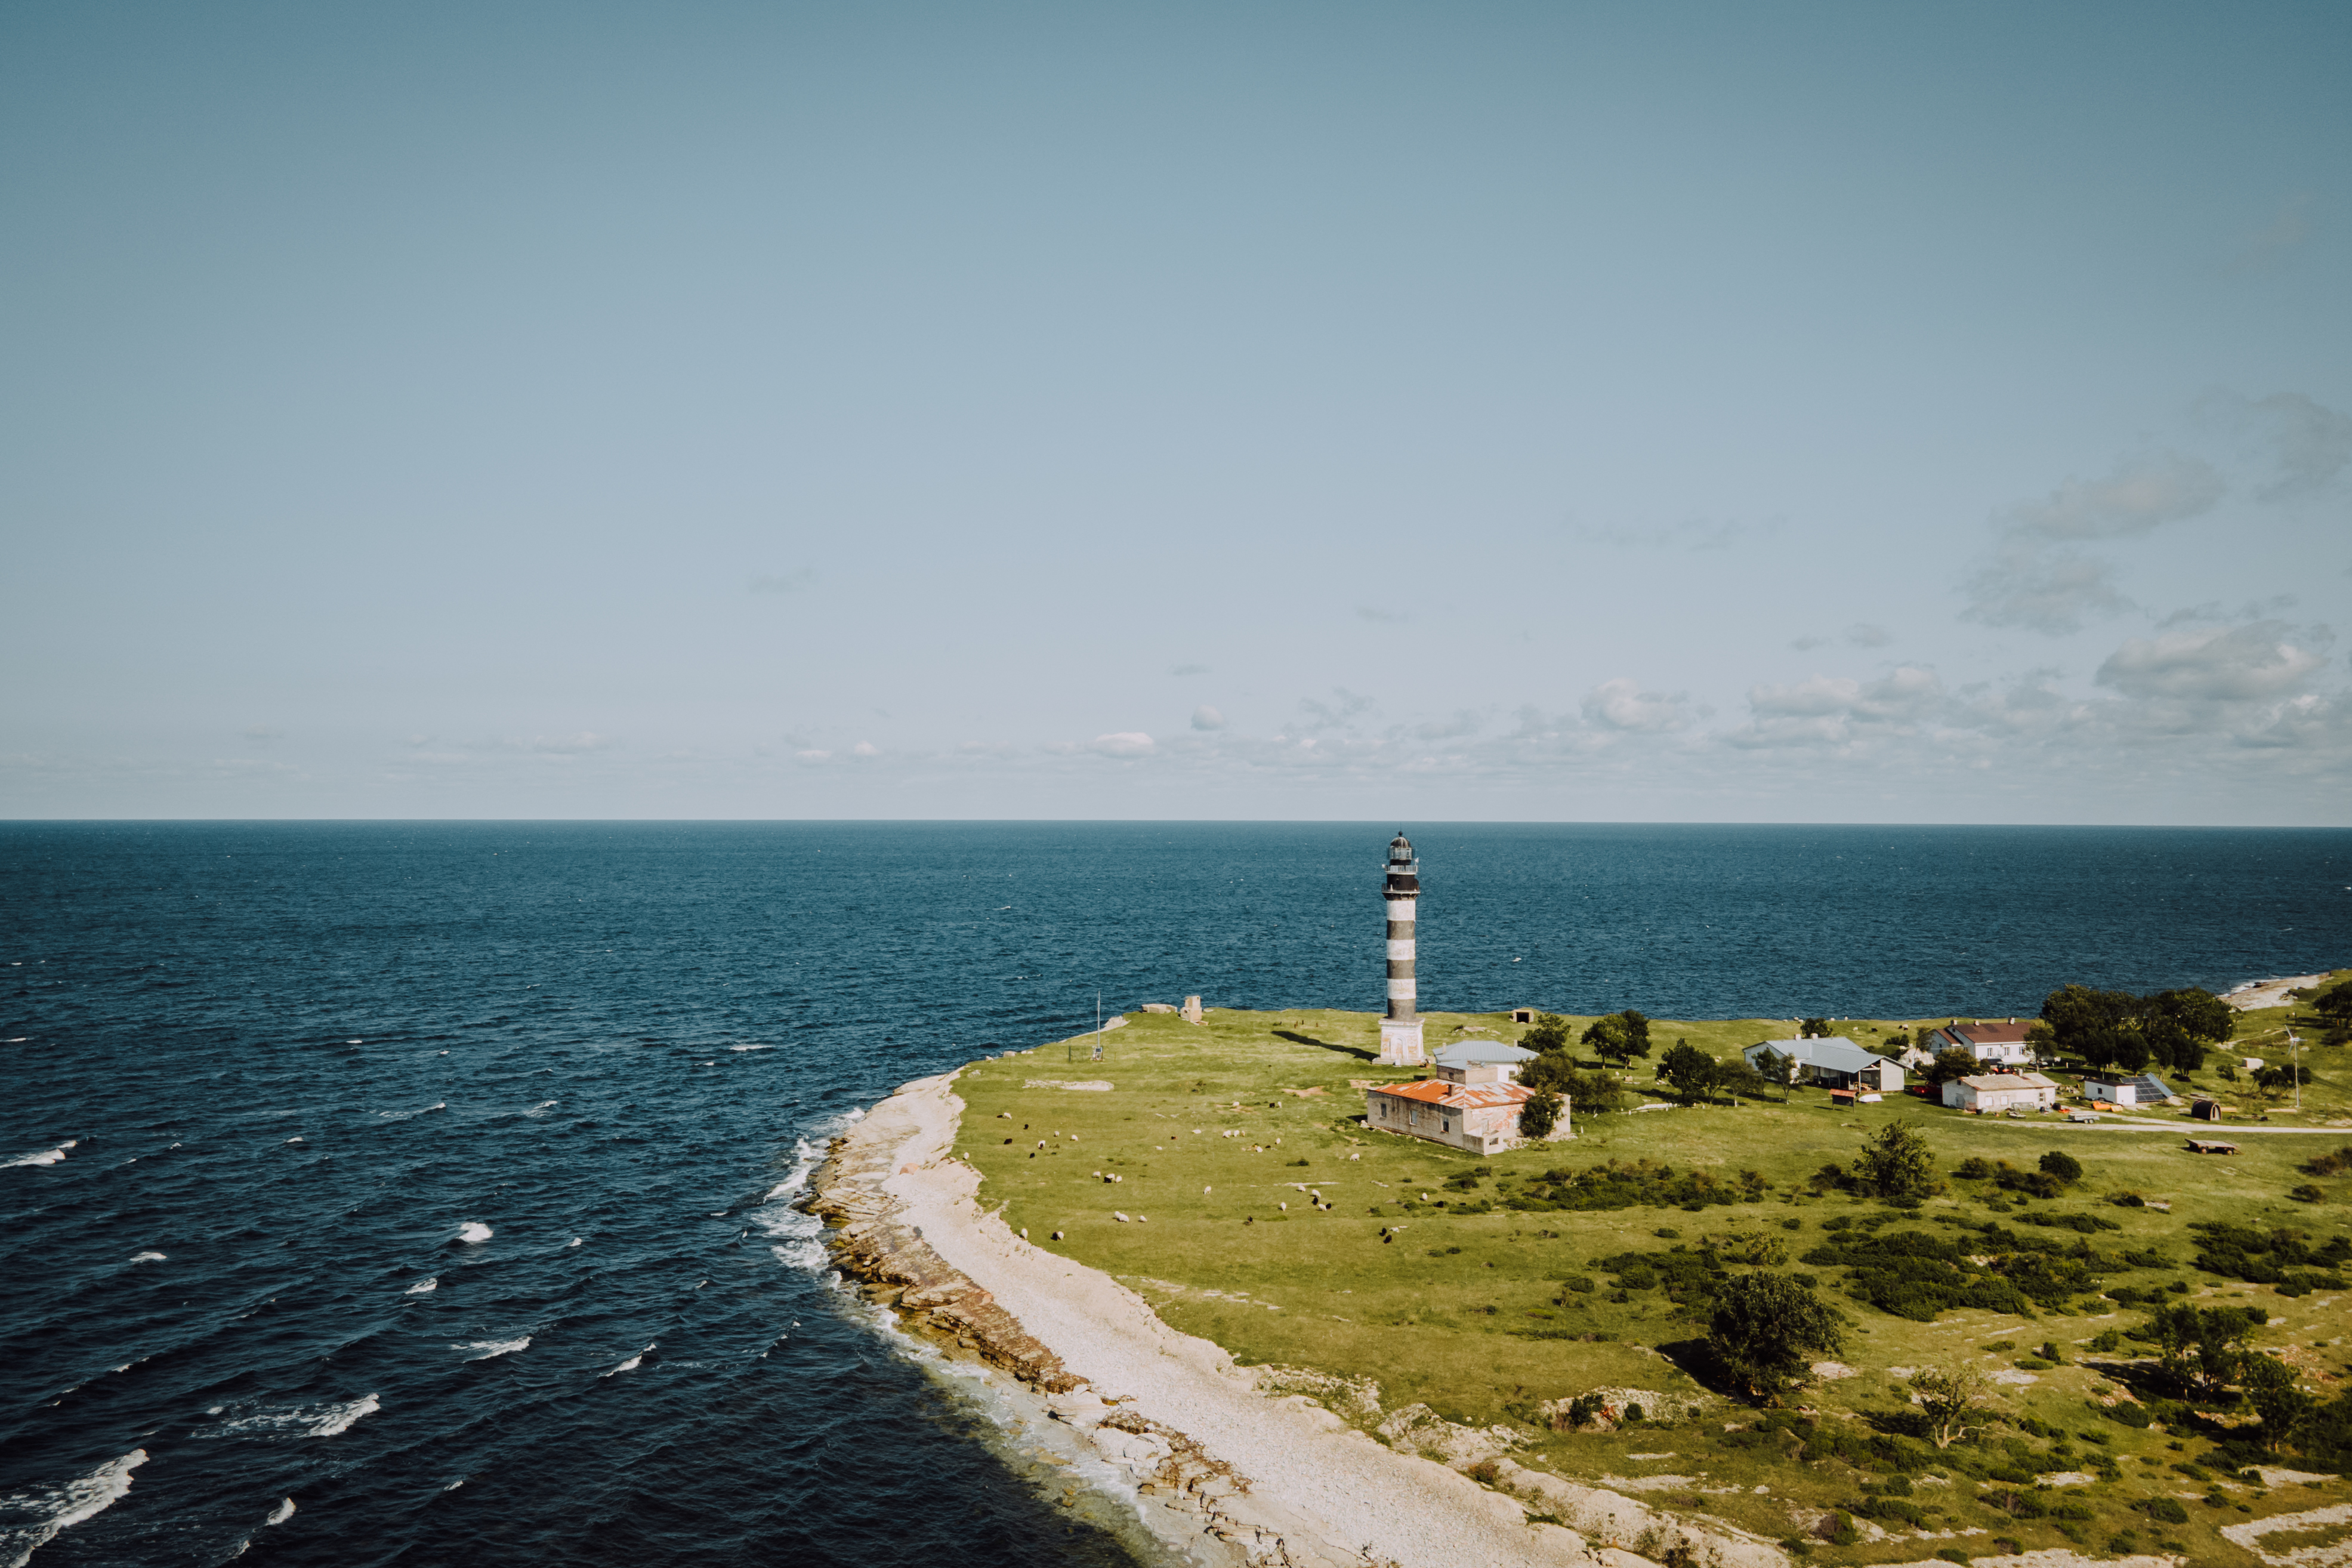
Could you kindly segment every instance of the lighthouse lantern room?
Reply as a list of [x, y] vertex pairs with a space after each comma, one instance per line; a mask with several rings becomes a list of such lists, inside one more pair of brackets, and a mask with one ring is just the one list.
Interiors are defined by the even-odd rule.
[[1400, 832], [1388, 847], [1383, 894], [1386, 912], [1387, 1009], [1380, 1028], [1380, 1063], [1417, 1067], [1425, 1064], [1422, 1021], [1417, 1009], [1415, 966], [1416, 907], [1419, 891], [1417, 856], [1408, 839]]

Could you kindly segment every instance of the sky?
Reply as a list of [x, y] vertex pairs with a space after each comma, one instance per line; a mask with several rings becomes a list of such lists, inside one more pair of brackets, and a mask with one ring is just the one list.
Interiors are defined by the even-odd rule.
[[23, 0], [0, 9], [0, 817], [1194, 818], [2352, 824], [2352, 8], [2321, 5], [78, 5]]

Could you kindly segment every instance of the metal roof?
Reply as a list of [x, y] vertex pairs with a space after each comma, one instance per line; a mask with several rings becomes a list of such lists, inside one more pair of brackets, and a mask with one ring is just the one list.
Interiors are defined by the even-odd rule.
[[1444, 1046], [1433, 1054], [1437, 1066], [1451, 1068], [1493, 1063], [1507, 1063], [1534, 1059], [1538, 1053], [1509, 1043], [1497, 1040], [1465, 1040]]
[[1769, 1040], [1744, 1048], [1743, 1054], [1752, 1066], [1759, 1053], [1768, 1047], [1797, 1063], [1823, 1068], [1841, 1072], [1853, 1073], [1877, 1063], [1895, 1065], [1887, 1057], [1868, 1050], [1843, 1038], [1819, 1038]]
[[1462, 1086], [1431, 1079], [1403, 1085], [1381, 1087], [1369, 1091], [1455, 1109], [1468, 1109], [1520, 1104], [1533, 1098], [1536, 1091], [1515, 1084]]

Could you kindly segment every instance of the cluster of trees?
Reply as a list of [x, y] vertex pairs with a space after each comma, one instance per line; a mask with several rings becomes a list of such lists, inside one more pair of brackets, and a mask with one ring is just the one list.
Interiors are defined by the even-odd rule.
[[[1537, 1058], [1523, 1065], [1517, 1082], [1538, 1092], [1521, 1110], [1520, 1128], [1525, 1134], [1539, 1138], [1550, 1135], [1565, 1105], [1577, 1110], [1610, 1110], [1621, 1104], [1624, 1091], [1617, 1080], [1607, 1072], [1582, 1068], [1570, 1053], [1570, 1023], [1559, 1015], [1538, 1014], [1535, 1026], [1522, 1038], [1521, 1045], [1538, 1053]], [[1648, 1054], [1647, 1022], [1638, 1012], [1613, 1016], [1622, 1027], [1625, 1018], [1640, 1020], [1640, 1054]], [[1584, 1032], [1587, 1043], [1593, 1038], [1591, 1028]]]
[[2095, 1068], [2115, 1068], [2136, 1073], [2155, 1066], [2190, 1073], [2202, 1068], [2208, 1050], [2235, 1034], [2236, 1012], [2210, 993], [2193, 987], [2162, 991], [2146, 997], [2070, 984], [2049, 994], [2041, 1010], [2042, 1024], [2033, 1036], [2046, 1048], [2078, 1057]]
[[2318, 994], [2311, 1002], [2311, 1008], [2324, 1030], [2322, 1044], [2333, 1046], [2352, 1042], [2352, 980], [2346, 980]]

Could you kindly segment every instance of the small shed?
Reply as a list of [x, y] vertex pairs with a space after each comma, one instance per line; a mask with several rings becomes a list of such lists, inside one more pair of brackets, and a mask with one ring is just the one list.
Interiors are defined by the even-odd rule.
[[2186, 1141], [2189, 1152], [2203, 1154], [2221, 1154], [2233, 1155], [2238, 1152], [2238, 1146], [2233, 1142], [2192, 1138]]
[[1537, 1010], [1531, 1007], [1515, 1007], [1510, 1012], [1510, 1021], [1516, 1025], [1531, 1025], [1537, 1021]]
[[2189, 1114], [2195, 1119], [2218, 1122], [2223, 1119], [2224, 1109], [2218, 1101], [2209, 1098], [2199, 1098], [2192, 1102]]

